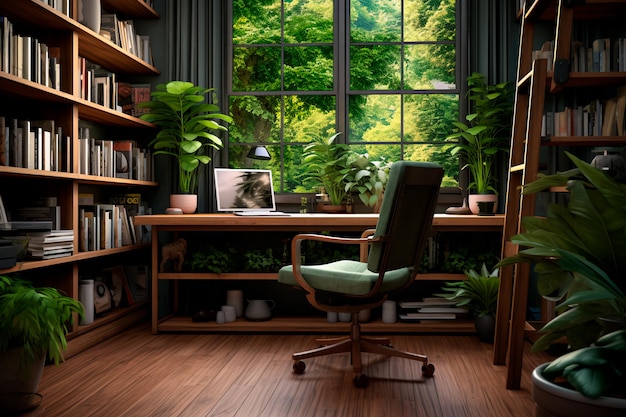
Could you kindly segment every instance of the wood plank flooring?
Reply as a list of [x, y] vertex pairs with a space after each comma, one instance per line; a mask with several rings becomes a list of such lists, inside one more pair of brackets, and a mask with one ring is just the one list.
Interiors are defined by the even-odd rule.
[[301, 376], [291, 372], [291, 353], [315, 346], [315, 335], [253, 334], [151, 334], [148, 324], [142, 324], [71, 358], [59, 366], [47, 365], [39, 388], [43, 398], [41, 406], [24, 416], [31, 417], [79, 416], [83, 417], [110, 416], [225, 417], [396, 417], [413, 416], [436, 417], [530, 417], [534, 415], [530, 378], [531, 368], [550, 359], [546, 354], [529, 354], [527, 345], [520, 391], [505, 390], [506, 368], [492, 365], [492, 345], [481, 343], [474, 335], [392, 335], [392, 342], [396, 348], [427, 354], [436, 368], [434, 378], [424, 378], [421, 374], [421, 363], [364, 353], [364, 371], [371, 379], [367, 389], [354, 389], [348, 353], [306, 360], [308, 370]]

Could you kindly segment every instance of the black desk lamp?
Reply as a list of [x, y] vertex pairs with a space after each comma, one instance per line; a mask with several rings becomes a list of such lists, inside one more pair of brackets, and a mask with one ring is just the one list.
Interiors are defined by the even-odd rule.
[[271, 156], [269, 152], [265, 146], [254, 146], [253, 148], [252, 146], [247, 156], [248, 158], [260, 160], [270, 160]]

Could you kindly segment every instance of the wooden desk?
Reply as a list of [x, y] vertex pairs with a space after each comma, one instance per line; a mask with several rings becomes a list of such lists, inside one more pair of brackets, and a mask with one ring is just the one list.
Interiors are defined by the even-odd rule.
[[[378, 215], [373, 214], [293, 214], [286, 216], [239, 216], [231, 214], [151, 215], [134, 217], [135, 225], [151, 225], [152, 253], [152, 329], [154, 334], [160, 331], [261, 331], [265, 330], [278, 331], [322, 331], [329, 332], [345, 330], [345, 323], [341, 324], [323, 323], [310, 318], [297, 320], [283, 319], [257, 323], [243, 320], [228, 324], [217, 325], [213, 323], [193, 323], [189, 318], [169, 317], [160, 321], [158, 317], [158, 280], [178, 280], [182, 279], [223, 280], [254, 279], [269, 280], [276, 279], [277, 274], [253, 274], [233, 273], [217, 274], [195, 273], [159, 273], [159, 233], [191, 231], [196, 232], [221, 232], [225, 231], [240, 232], [268, 232], [285, 231], [297, 233], [304, 232], [361, 232], [376, 226]], [[433, 232], [451, 231], [474, 232], [501, 232], [503, 225], [503, 215], [487, 216], [435, 214], [433, 221]], [[387, 324], [365, 323], [364, 328], [370, 331], [414, 331], [416, 323], [396, 323], [392, 325]], [[429, 331], [473, 331], [473, 325], [455, 323], [452, 327], [448, 327], [444, 330], [430, 324]], [[423, 279], [459, 279], [451, 274], [428, 274]]]

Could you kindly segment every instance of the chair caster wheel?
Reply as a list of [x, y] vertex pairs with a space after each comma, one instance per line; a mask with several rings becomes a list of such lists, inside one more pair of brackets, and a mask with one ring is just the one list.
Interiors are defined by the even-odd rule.
[[296, 361], [293, 365], [293, 372], [296, 374], [302, 374], [304, 373], [306, 368], [306, 364], [302, 361]]
[[422, 372], [423, 376], [430, 377], [432, 377], [435, 371], [435, 368], [433, 364], [422, 365]]
[[357, 388], [365, 388], [368, 386], [369, 382], [369, 378], [367, 375], [363, 374], [356, 374], [353, 380], [353, 385]]

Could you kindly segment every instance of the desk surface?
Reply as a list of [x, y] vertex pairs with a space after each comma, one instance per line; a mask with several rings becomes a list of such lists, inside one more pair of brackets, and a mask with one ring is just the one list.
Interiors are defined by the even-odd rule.
[[[133, 221], [137, 225], [152, 225], [161, 230], [195, 230], [223, 230], [242, 228], [260, 230], [294, 230], [320, 230], [327, 227], [333, 230], [358, 230], [375, 227], [378, 218], [378, 214], [324, 214], [316, 213], [304, 214], [294, 213], [287, 216], [239, 216], [231, 214], [197, 214], [171, 215], [163, 214], [136, 216]], [[472, 229], [501, 231], [504, 223], [504, 216], [500, 214], [492, 216], [460, 215], [435, 214], [433, 221], [433, 228], [438, 230], [445, 229]]]

